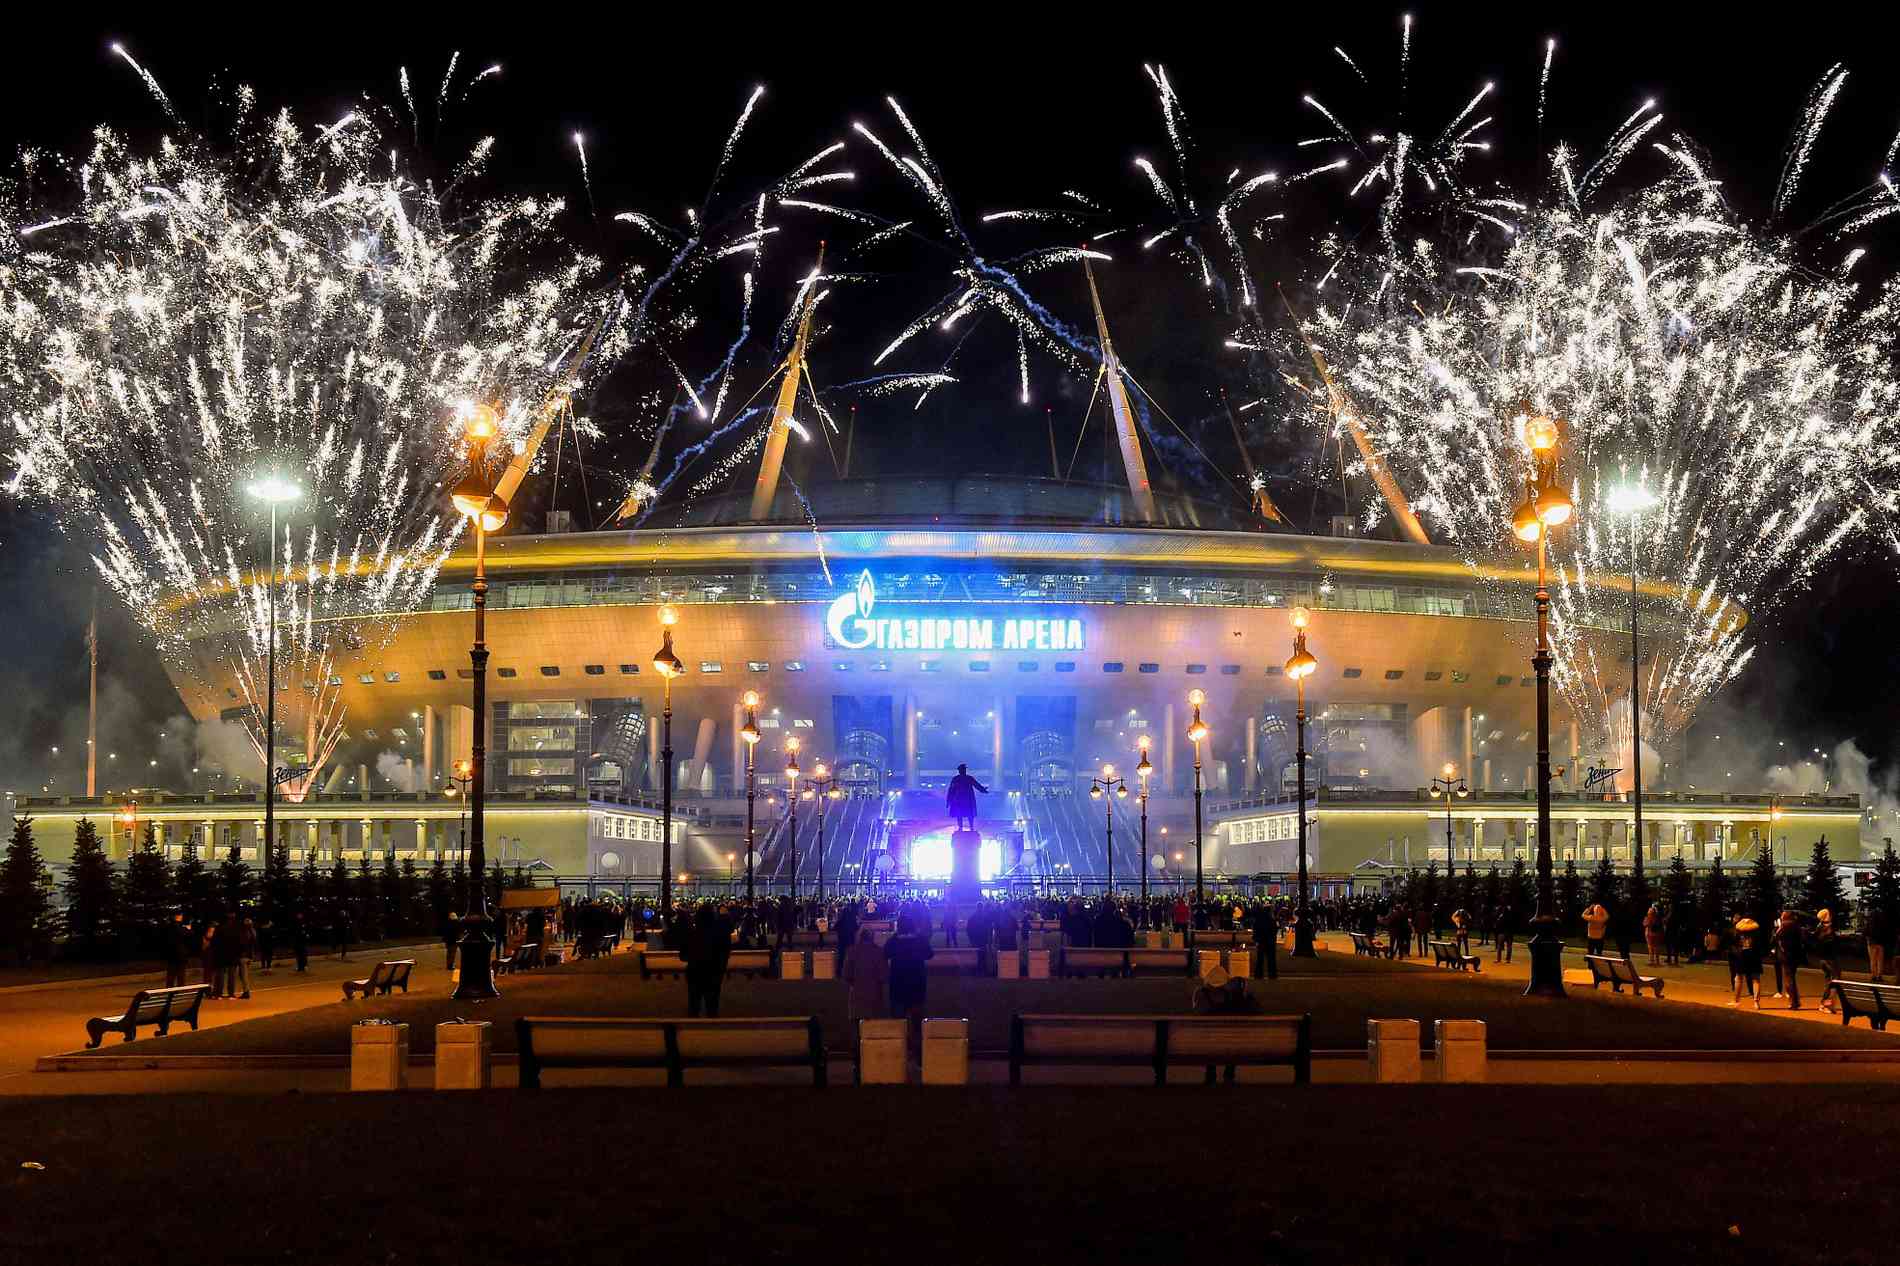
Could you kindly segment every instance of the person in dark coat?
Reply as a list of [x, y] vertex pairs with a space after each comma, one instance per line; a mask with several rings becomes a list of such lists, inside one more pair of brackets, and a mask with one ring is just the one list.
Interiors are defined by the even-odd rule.
[[906, 1018], [910, 1049], [921, 1056], [921, 1029], [926, 999], [927, 961], [935, 955], [927, 937], [920, 936], [912, 919], [906, 916], [899, 920], [897, 930], [887, 941], [884, 948], [888, 969], [892, 1016]]
[[291, 927], [292, 948], [296, 964], [296, 970], [300, 973], [305, 972], [308, 960], [309, 938], [305, 917], [301, 912], [294, 917]]
[[1248, 918], [1255, 950], [1251, 970], [1254, 978], [1277, 979], [1277, 951], [1278, 917], [1273, 905], [1263, 903], [1255, 906]]
[[681, 952], [686, 965], [689, 1016], [718, 1016], [720, 995], [732, 946], [731, 926], [715, 907], [707, 904], [699, 909]]
[[187, 966], [190, 957], [191, 939], [189, 927], [182, 913], [173, 916], [173, 921], [165, 927], [163, 948], [166, 967], [166, 987], [182, 986], [186, 984]]
[[441, 933], [445, 951], [445, 970], [454, 971], [457, 949], [462, 932], [459, 919], [455, 914], [451, 913], [445, 916]]
[[835, 922], [835, 945], [846, 951], [858, 941], [857, 935], [860, 921], [856, 902], [847, 902], [841, 908]]
[[[218, 983], [216, 993], [227, 999], [236, 995], [239, 965], [243, 955], [242, 930], [236, 914], [229, 914], [217, 925], [212, 945], [212, 957]], [[247, 988], [242, 996], [249, 998], [249, 992]]]

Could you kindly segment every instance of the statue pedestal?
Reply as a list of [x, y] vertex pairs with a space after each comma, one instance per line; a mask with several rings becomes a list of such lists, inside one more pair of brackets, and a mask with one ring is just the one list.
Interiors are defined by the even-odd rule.
[[956, 830], [951, 837], [952, 869], [947, 895], [951, 902], [979, 900], [981, 896], [979, 854], [982, 838], [979, 832], [972, 830]]

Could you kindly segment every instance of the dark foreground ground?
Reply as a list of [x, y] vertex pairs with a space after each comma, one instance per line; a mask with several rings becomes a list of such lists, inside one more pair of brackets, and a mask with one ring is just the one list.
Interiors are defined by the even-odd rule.
[[[1265, 1012], [1312, 1014], [1316, 1049], [1363, 1049], [1368, 1018], [1413, 1018], [1422, 1021], [1422, 1042], [1429, 1043], [1434, 1018], [1487, 1020], [1492, 1049], [1600, 1050], [1900, 1048], [1900, 1033], [1874, 1033], [1862, 1022], [1851, 1027], [1790, 1021], [1767, 1013], [1736, 1013], [1697, 1004], [1576, 989], [1561, 1003], [1523, 997], [1523, 980], [1510, 981], [1328, 953], [1288, 969], [1279, 981], [1253, 982]], [[635, 955], [625, 955], [500, 978], [501, 999], [485, 1004], [455, 1003], [444, 990], [318, 1006], [196, 1033], [184, 1031], [127, 1045], [111, 1038], [99, 1055], [346, 1055], [351, 1023], [371, 1016], [409, 1023], [412, 1053], [432, 1051], [435, 1024], [457, 1017], [494, 1020], [496, 1051], [514, 1051], [513, 1019], [522, 1015], [685, 1015], [686, 991], [681, 981], [641, 981]], [[1182, 1013], [1189, 1009], [1192, 985], [1182, 978], [1022, 981], [932, 975], [926, 1014], [970, 1018], [974, 1050], [1006, 1050], [1015, 1012]], [[729, 980], [724, 989], [723, 1015], [816, 1015], [831, 1050], [849, 1050], [853, 1039], [842, 981]]]
[[768, 1090], [561, 1090], [453, 1095], [0, 1099], [0, 1261], [379, 1263], [676, 1261], [721, 1263], [902, 1261], [1034, 1264], [1133, 1262], [1355, 1263], [1890, 1263], [1900, 1236], [1900, 1090], [1887, 1087], [1315, 1087]]

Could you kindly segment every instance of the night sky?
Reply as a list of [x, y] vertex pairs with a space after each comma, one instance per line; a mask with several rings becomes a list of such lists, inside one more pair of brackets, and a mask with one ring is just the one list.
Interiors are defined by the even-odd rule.
[[[0, 103], [9, 143], [76, 151], [99, 121], [151, 139], [164, 123], [142, 84], [107, 48], [116, 38], [158, 77], [187, 120], [207, 119], [212, 79], [254, 84], [265, 107], [290, 106], [304, 121], [334, 120], [364, 92], [395, 102], [397, 66], [407, 65], [426, 104], [453, 49], [467, 66], [504, 65], [429, 141], [451, 159], [482, 133], [501, 138], [490, 186], [560, 193], [572, 208], [567, 230], [617, 265], [641, 245], [613, 213], [636, 208], [674, 219], [702, 198], [718, 151], [754, 84], [769, 86], [725, 184], [740, 196], [866, 121], [892, 142], [901, 135], [882, 98], [896, 94], [924, 134], [968, 222], [987, 211], [1050, 204], [1073, 188], [1114, 209], [1152, 214], [1155, 199], [1131, 160], [1170, 157], [1144, 60], [1164, 62], [1190, 119], [1196, 188], [1218, 189], [1231, 167], [1292, 173], [1316, 164], [1295, 142], [1318, 131], [1299, 99], [1309, 91], [1352, 121], [1393, 116], [1401, 9], [1325, 5], [1326, 24], [1287, 18], [1276, 5], [1239, 19], [1227, 7], [1090, 13], [1091, 28], [1022, 22], [1019, 10], [889, 6], [869, 11], [725, 11], [701, 28], [603, 20], [595, 10], [514, 11], [509, 26], [362, 27], [327, 10], [297, 28], [238, 21], [201, 29], [185, 10], [151, 10], [136, 20], [17, 29]], [[1708, 153], [1738, 208], [1755, 213], [1769, 201], [1802, 100], [1825, 69], [1843, 59], [1854, 71], [1812, 161], [1804, 202], [1809, 215], [1870, 179], [1900, 124], [1900, 86], [1889, 71], [1894, 31], [1856, 12], [1797, 26], [1793, 7], [1756, 27], [1734, 6], [1710, 20], [1652, 16], [1661, 6], [1592, 6], [1551, 25], [1462, 5], [1416, 5], [1408, 108], [1417, 128], [1437, 130], [1485, 80], [1497, 81], [1491, 151], [1466, 172], [1514, 179], [1536, 166], [1535, 87], [1546, 36], [1559, 38], [1544, 137], [1590, 151], [1646, 97]], [[1896, 562], [1876, 551], [1844, 559], [1765, 627], [1763, 650], [1696, 735], [1702, 753], [1741, 721], [1802, 751], [1853, 737], [1880, 762], [1896, 756], [1890, 685], [1898, 663]], [[0, 498], [0, 691], [14, 706], [0, 733], [0, 787], [82, 786], [89, 562], [40, 512]], [[1052, 409], [1067, 457], [1089, 390], [1032, 353], [1034, 403], [1017, 400], [1015, 339], [995, 323], [971, 333], [953, 369], [962, 380], [914, 412], [910, 395], [865, 404], [859, 415], [853, 474], [977, 471], [1047, 474], [1045, 407]], [[1220, 347], [1229, 323], [1173, 260], [1124, 253], [1099, 273], [1118, 348], [1132, 369], [1222, 464], [1236, 466], [1216, 392], [1242, 390], [1244, 368]], [[862, 377], [897, 325], [951, 289], [944, 256], [920, 249], [885, 259], [877, 283], [838, 298], [813, 359], [820, 385]], [[182, 708], [127, 616], [102, 597], [103, 747], [181, 774], [189, 752], [155, 737]], [[1303, 196], [1288, 228], [1289, 247], [1256, 256], [1256, 277], [1298, 286], [1297, 236], [1363, 228], [1368, 210], [1337, 181]], [[788, 227], [760, 272], [759, 314], [776, 323], [820, 236], [850, 242], [864, 231], [834, 220], [777, 215]], [[1248, 437], [1293, 513], [1331, 512], [1310, 488], [1317, 463], [1311, 438], [1267, 427]], [[898, 219], [929, 213], [861, 141], [847, 155], [857, 186], [812, 195]], [[590, 406], [604, 421], [635, 416], [662, 381], [644, 360], [615, 373]], [[1035, 279], [1036, 296], [1070, 322], [1088, 319], [1079, 271], [1059, 268]], [[1052, 243], [1048, 230], [971, 225], [986, 255]], [[1876, 276], [1900, 263], [1892, 220], [1864, 238]], [[910, 371], [940, 368], [948, 343], [924, 335], [899, 358]], [[1208, 497], [1225, 495], [1204, 471], [1173, 461], [1163, 477]], [[698, 291], [708, 333], [724, 331], [722, 297], [737, 294], [733, 283]], [[645, 455], [637, 443], [625, 451], [588, 452], [589, 464], [630, 473]], [[570, 135], [585, 132], [597, 216], [590, 216]], [[738, 377], [748, 391], [770, 366], [757, 343]], [[1374, 83], [1362, 88], [1331, 50], [1343, 46]], [[795, 477], [817, 477], [822, 450], [793, 458]], [[1096, 478], [1100, 442], [1085, 446], [1077, 477]], [[570, 482], [561, 503], [586, 513]], [[528, 16], [552, 30], [522, 33]]]

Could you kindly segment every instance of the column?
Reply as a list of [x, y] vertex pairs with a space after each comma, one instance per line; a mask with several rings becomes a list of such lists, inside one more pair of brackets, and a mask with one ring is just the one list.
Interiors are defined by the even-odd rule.
[[746, 789], [744, 743], [741, 732], [745, 720], [743, 704], [734, 703], [732, 707], [732, 717], [730, 742], [733, 795], [743, 795]]
[[443, 766], [439, 760], [437, 712], [433, 705], [425, 705], [422, 711], [422, 758], [423, 782], [419, 785], [433, 793]]
[[1490, 758], [1486, 757], [1482, 764], [1482, 774], [1480, 790], [1486, 792], [1491, 790], [1492, 763]]
[[321, 824], [318, 820], [313, 818], [307, 821], [305, 834], [303, 859], [308, 860], [316, 855], [320, 844]]
[[647, 790], [658, 793], [661, 789], [661, 774], [662, 730], [663, 720], [658, 713], [648, 713], [648, 757], [646, 775]]
[[1257, 718], [1253, 715], [1249, 715], [1246, 722], [1245, 741], [1245, 763], [1244, 790], [1250, 794], [1256, 790], [1257, 782], [1257, 744], [1256, 740]]
[[997, 785], [993, 790], [1001, 795], [1006, 785], [1004, 758], [1004, 700], [999, 696], [993, 696], [991, 707], [991, 739], [992, 773]]
[[1566, 769], [1566, 788], [1574, 792], [1581, 784], [1578, 774], [1578, 766], [1580, 758], [1580, 736], [1579, 723], [1573, 714], [1569, 728], [1569, 759]]
[[414, 847], [418, 859], [426, 857], [428, 850], [428, 834], [429, 824], [427, 820], [418, 818], [415, 823], [415, 840]]
[[1162, 794], [1173, 794], [1179, 789], [1175, 777], [1175, 765], [1176, 719], [1174, 703], [1170, 702], [1165, 705], [1163, 713], [1162, 762], [1160, 790]]
[[904, 757], [904, 785], [908, 790], [917, 787], [917, 704], [914, 692], [907, 692], [904, 700], [903, 735]]
[[368, 818], [359, 819], [360, 825], [360, 853], [365, 856], [371, 854], [375, 831], [375, 822]]
[[1468, 779], [1473, 775], [1473, 742], [1474, 732], [1473, 709], [1469, 706], [1462, 708], [1462, 761], [1458, 773]]
[[368, 801], [371, 797], [371, 789], [369, 775], [369, 770], [367, 764], [358, 764], [356, 781], [360, 800]]
[[[1485, 844], [1484, 818], [1476, 817], [1471, 820], [1471, 833], [1474, 850], [1481, 849]], [[1467, 719], [1469, 716], [1469, 709], [1466, 709]]]

